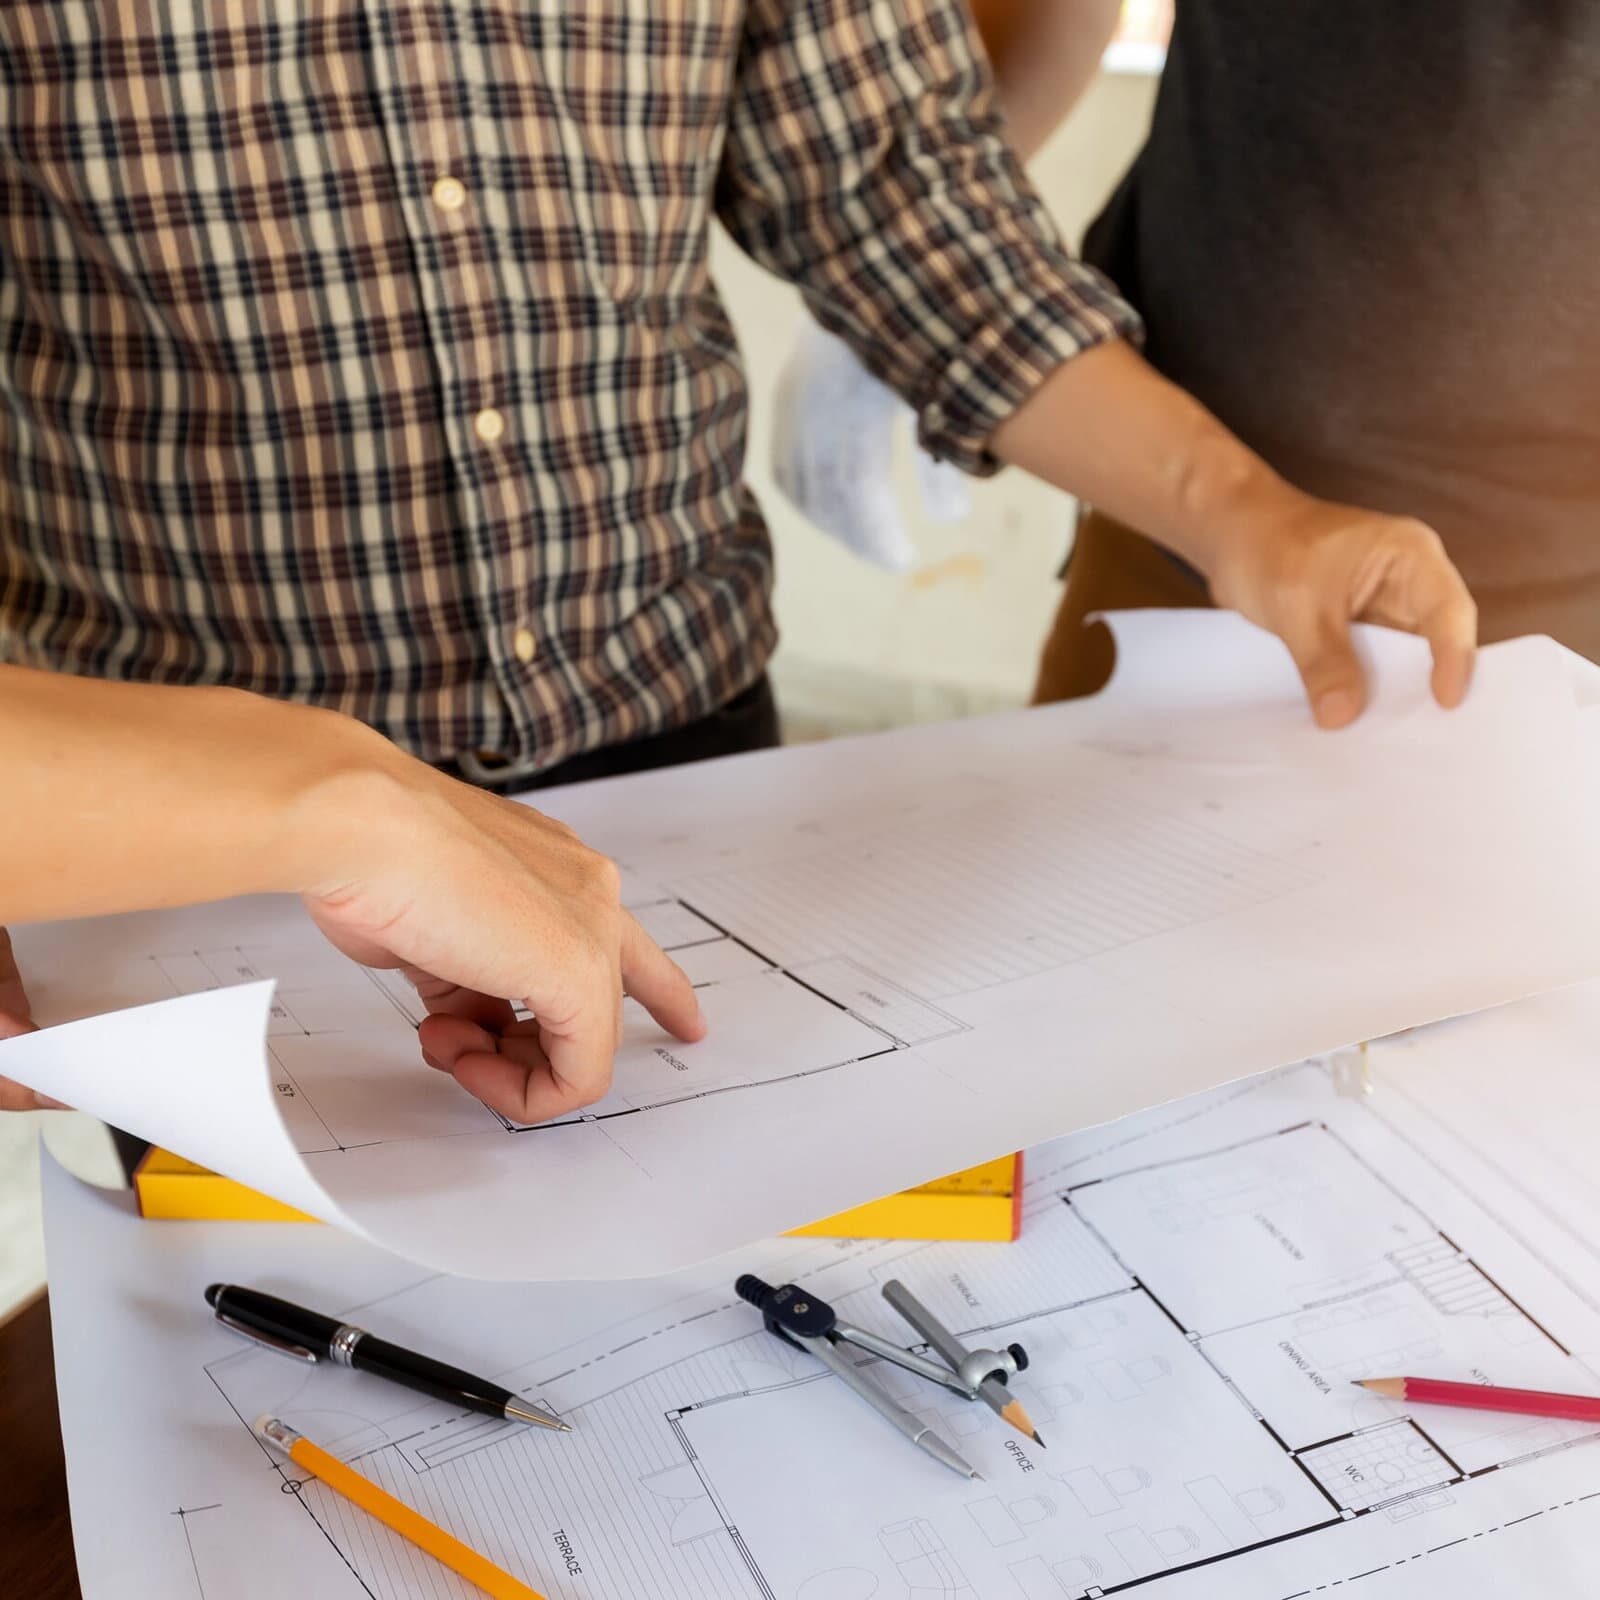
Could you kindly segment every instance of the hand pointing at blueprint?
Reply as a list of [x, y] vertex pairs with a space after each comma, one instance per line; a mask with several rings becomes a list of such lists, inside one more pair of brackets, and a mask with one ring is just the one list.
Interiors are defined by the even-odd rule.
[[[321, 930], [339, 949], [367, 967], [402, 970], [429, 1012], [418, 1030], [425, 1057], [493, 1109], [515, 1120], [535, 1123], [598, 1101], [610, 1086], [625, 992], [677, 1038], [693, 1042], [706, 1030], [689, 980], [620, 904], [620, 873], [608, 859], [587, 848], [571, 828], [526, 807], [450, 781], [421, 797], [416, 864], [374, 865], [365, 875], [326, 879], [304, 897]], [[516, 1021], [510, 997], [525, 1001], [532, 1018]]]
[[[9, 760], [0, 811], [0, 924], [178, 906], [260, 892], [298, 893], [332, 944], [370, 968], [401, 970], [416, 986], [429, 1015], [420, 1027], [424, 1052], [449, 1065], [469, 1091], [507, 1116], [533, 1122], [590, 1104], [609, 1087], [625, 991], [680, 1040], [697, 1040], [705, 1029], [688, 979], [621, 905], [618, 870], [561, 822], [444, 777], [344, 716], [225, 691], [113, 685], [0, 666], [0, 748], [25, 755]], [[22, 982], [7, 959], [0, 971], [0, 1009], [23, 1010]], [[500, 1054], [496, 1037], [513, 1023], [512, 998], [537, 1015]], [[35, 1096], [0, 1079], [0, 1109], [33, 1106]]]

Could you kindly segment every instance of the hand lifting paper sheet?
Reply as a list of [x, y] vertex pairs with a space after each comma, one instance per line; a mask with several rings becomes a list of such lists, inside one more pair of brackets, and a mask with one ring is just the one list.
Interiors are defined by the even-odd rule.
[[350, 965], [321, 942], [294, 904], [260, 901], [19, 930], [17, 951], [42, 1021], [67, 1024], [0, 1046], [0, 1071], [431, 1266], [482, 1277], [622, 1276], [660, 1272], [965, 1165], [1359, 1039], [1503, 1002], [1600, 972], [1600, 877], [1571, 656], [1542, 639], [1490, 648], [1467, 706], [1446, 716], [1428, 702], [1424, 651], [1411, 639], [1367, 633], [1376, 704], [1355, 728], [1333, 736], [1313, 729], [1282, 646], [1230, 616], [1149, 612], [1116, 621], [1127, 666], [1095, 701], [544, 792], [538, 802], [624, 864], [628, 903], [701, 987], [710, 1037], [686, 1048], [633, 1013], [610, 1095], [580, 1116], [531, 1129], [512, 1128], [416, 1057], [416, 999], [400, 981]]

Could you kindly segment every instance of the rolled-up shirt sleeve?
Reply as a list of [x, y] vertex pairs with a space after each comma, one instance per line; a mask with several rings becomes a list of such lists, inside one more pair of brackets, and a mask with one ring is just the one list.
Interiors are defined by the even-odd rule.
[[995, 431], [1061, 363], [1102, 342], [1140, 334], [1138, 317], [1099, 273], [1071, 257], [1005, 138], [990, 73], [962, 0], [751, 0], [718, 186], [718, 213], [738, 243], [761, 264], [799, 286], [815, 318], [848, 342], [868, 367], [916, 409], [922, 443], [933, 453], [979, 475], [997, 469], [988, 443]]

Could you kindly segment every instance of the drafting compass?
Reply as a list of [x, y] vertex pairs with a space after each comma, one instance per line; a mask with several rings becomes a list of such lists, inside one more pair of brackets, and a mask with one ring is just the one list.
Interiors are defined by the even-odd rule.
[[767, 1331], [814, 1356], [925, 1452], [963, 1476], [977, 1479], [982, 1476], [918, 1417], [902, 1408], [838, 1347], [846, 1343], [971, 1400], [981, 1399], [1008, 1423], [1043, 1445], [1020, 1403], [1009, 1395], [1006, 1380], [1027, 1367], [1027, 1353], [1016, 1343], [1001, 1351], [987, 1349], [967, 1350], [904, 1285], [893, 1279], [884, 1285], [883, 1294], [941, 1358], [944, 1364], [840, 1320], [831, 1306], [793, 1283], [776, 1288], [746, 1273], [734, 1285], [739, 1296], [762, 1312]]

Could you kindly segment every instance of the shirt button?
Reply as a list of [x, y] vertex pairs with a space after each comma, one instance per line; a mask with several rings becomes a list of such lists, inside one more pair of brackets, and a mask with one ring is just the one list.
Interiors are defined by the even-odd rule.
[[486, 444], [496, 443], [503, 437], [506, 425], [504, 416], [500, 411], [493, 408], [485, 408], [477, 413], [473, 422], [474, 431], [479, 440]]
[[531, 664], [537, 652], [537, 644], [533, 634], [528, 628], [519, 628], [512, 637], [513, 650], [518, 660], [524, 664]]
[[464, 184], [457, 177], [446, 175], [437, 179], [430, 190], [433, 202], [440, 210], [453, 213], [460, 210], [466, 204], [467, 194]]

